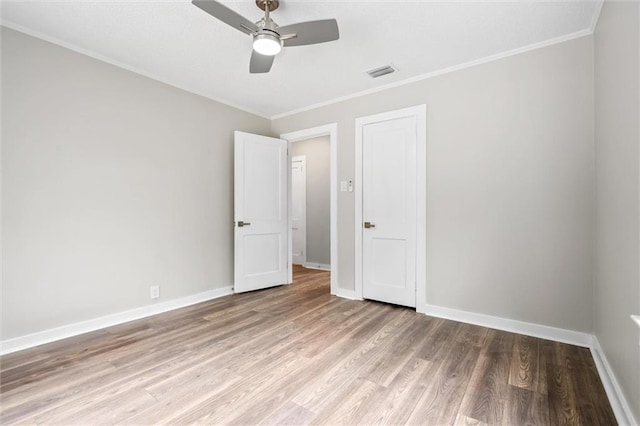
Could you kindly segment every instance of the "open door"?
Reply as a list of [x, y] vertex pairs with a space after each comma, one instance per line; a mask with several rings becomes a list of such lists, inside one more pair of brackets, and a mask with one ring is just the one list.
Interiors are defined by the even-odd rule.
[[305, 156], [296, 156], [291, 158], [291, 211], [292, 233], [292, 263], [305, 266], [306, 262], [306, 169], [306, 160]]
[[288, 283], [288, 231], [287, 174], [288, 170], [287, 141], [279, 139], [235, 131], [234, 208], [234, 289], [236, 293], [261, 289]]

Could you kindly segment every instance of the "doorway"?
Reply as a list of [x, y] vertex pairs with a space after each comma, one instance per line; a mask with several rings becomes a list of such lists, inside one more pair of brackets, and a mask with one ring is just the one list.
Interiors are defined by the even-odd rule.
[[[306, 237], [305, 266], [325, 270], [330, 270], [330, 280], [331, 294], [336, 294], [338, 271], [337, 230], [337, 122], [327, 125], [321, 126], [284, 134], [279, 137], [289, 142], [289, 162], [290, 166], [289, 177], [289, 215], [291, 219], [289, 226], [289, 264], [290, 282], [293, 282], [293, 237], [293, 204], [294, 200], [292, 188], [293, 184], [293, 170], [291, 160], [294, 156], [305, 155], [306, 175]], [[321, 194], [311, 193], [316, 182], [312, 182], [312, 178], [317, 179], [319, 188], [324, 185], [325, 189]], [[325, 154], [315, 153], [313, 148], [318, 149]], [[313, 160], [317, 160], [318, 166], [312, 166]], [[309, 204], [322, 207], [313, 207]]]
[[293, 262], [306, 268], [325, 270], [330, 270], [330, 149], [328, 136], [322, 136], [317, 138], [302, 140], [291, 144], [292, 168], [292, 218]]
[[[291, 186], [292, 194], [291, 201], [292, 243], [292, 261], [293, 265], [306, 266], [308, 249], [307, 244], [307, 174], [306, 155], [296, 155], [295, 148], [291, 160]], [[296, 147], [303, 144], [300, 142], [293, 145]], [[314, 193], [311, 197], [314, 198]]]

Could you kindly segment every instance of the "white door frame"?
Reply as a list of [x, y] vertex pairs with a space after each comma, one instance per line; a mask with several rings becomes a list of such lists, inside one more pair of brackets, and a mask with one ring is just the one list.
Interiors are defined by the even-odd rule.
[[[300, 156], [291, 156], [291, 167], [293, 170], [293, 163], [297, 162], [301, 163], [302, 167], [302, 177], [304, 184], [303, 193], [305, 202], [303, 204], [303, 218], [302, 218], [304, 225], [302, 231], [303, 246], [302, 250], [302, 265], [305, 266], [307, 262], [306, 260], [307, 256], [307, 240], [306, 236], [307, 228], [307, 220], [306, 197], [306, 155]], [[293, 173], [290, 181], [291, 183], [292, 193], [293, 195]], [[293, 253], [293, 236], [292, 234], [291, 252]], [[293, 209], [292, 211], [291, 220], [293, 225]], [[291, 226], [292, 233], [293, 235], [293, 230]], [[293, 198], [289, 199], [293, 201]]]
[[[331, 294], [335, 295], [338, 290], [338, 249], [337, 244], [338, 240], [337, 223], [337, 187], [338, 183], [337, 172], [337, 134], [338, 128], [337, 123], [329, 124], [297, 131], [281, 134], [280, 138], [289, 141], [289, 182], [291, 182], [291, 143], [322, 136], [329, 136], [330, 142], [330, 257], [331, 267], [330, 278]], [[289, 183], [289, 257], [288, 261], [289, 269], [289, 281], [293, 282], [292, 271], [292, 244], [291, 221], [291, 184]]]
[[425, 312], [426, 305], [426, 188], [426, 104], [421, 104], [413, 107], [357, 118], [355, 122], [355, 131], [356, 135], [355, 142], [355, 206], [355, 297], [360, 300], [364, 299], [362, 287], [363, 275], [362, 271], [363, 265], [362, 253], [363, 245], [363, 200], [362, 187], [363, 165], [363, 135], [362, 128], [367, 124], [407, 117], [415, 117], [417, 126], [417, 175], [416, 197], [417, 201], [416, 248], [416, 308], [418, 312]]

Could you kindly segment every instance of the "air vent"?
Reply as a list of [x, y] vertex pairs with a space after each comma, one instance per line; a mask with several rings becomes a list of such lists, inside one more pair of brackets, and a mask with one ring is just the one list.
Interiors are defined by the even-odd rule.
[[385, 65], [385, 66], [380, 67], [370, 70], [367, 71], [367, 74], [373, 78], [377, 78], [382, 76], [388, 74], [395, 72], [396, 70], [393, 66], [389, 65]]

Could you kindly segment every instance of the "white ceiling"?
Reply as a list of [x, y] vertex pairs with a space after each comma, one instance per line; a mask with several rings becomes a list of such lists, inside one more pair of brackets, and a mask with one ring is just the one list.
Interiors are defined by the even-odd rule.
[[[280, 25], [318, 19], [337, 18], [341, 38], [337, 41], [318, 45], [286, 48], [276, 59], [269, 74], [249, 74], [248, 67], [252, 38], [217, 20], [185, 0], [89, 1], [8, 1], [2, 0], [2, 21], [4, 25], [57, 43], [195, 93], [268, 117], [272, 117], [406, 80], [521, 49], [590, 33], [599, 12], [600, 2], [579, 0], [563, 1], [366, 1], [360, 0], [336, 1], [283, 0], [271, 17]], [[251, 21], [257, 21], [263, 13], [255, 6], [255, 0], [222, 1]], [[400, 71], [374, 80], [364, 71], [391, 63]]]

